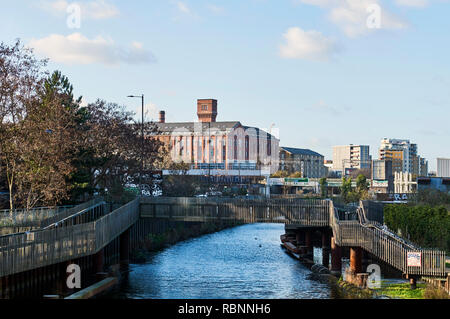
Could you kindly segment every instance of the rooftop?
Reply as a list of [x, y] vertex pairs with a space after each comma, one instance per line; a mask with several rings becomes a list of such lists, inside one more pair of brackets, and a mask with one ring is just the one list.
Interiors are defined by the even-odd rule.
[[309, 149], [292, 148], [288, 147], [280, 147], [280, 150], [285, 150], [285, 151], [295, 155], [305, 155], [322, 157], [324, 156], [320, 154]]

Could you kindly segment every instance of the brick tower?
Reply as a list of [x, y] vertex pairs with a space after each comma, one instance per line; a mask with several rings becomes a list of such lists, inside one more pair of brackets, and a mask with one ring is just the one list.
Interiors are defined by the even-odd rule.
[[200, 99], [198, 100], [197, 101], [197, 109], [198, 109], [197, 113], [199, 121], [200, 122], [216, 122], [217, 112], [217, 100], [211, 99]]

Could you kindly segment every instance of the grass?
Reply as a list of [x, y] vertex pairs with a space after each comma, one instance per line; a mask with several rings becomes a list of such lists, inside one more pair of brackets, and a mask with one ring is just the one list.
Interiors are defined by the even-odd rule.
[[400, 283], [398, 284], [389, 284], [388, 286], [375, 290], [378, 294], [387, 296], [392, 298], [405, 299], [424, 299], [424, 293], [427, 285], [423, 283], [417, 284], [417, 288], [414, 290], [410, 289], [410, 283]]

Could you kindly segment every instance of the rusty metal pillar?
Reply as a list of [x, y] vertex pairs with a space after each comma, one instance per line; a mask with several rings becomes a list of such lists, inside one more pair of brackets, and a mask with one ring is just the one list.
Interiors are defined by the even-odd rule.
[[128, 265], [129, 263], [129, 256], [130, 236], [130, 229], [128, 229], [120, 235], [120, 264], [123, 265]]
[[415, 290], [417, 288], [416, 281], [416, 277], [411, 277], [409, 278], [410, 282], [410, 289]]
[[331, 273], [336, 274], [341, 274], [342, 270], [342, 251], [341, 247], [336, 244], [335, 239], [333, 236], [331, 239]]
[[358, 247], [354, 247], [350, 248], [350, 270], [355, 274], [361, 273], [362, 271], [362, 249]]

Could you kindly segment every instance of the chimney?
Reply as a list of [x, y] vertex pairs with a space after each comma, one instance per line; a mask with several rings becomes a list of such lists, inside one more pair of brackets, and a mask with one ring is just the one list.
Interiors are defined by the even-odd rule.
[[165, 123], [165, 111], [160, 111], [159, 114], [159, 123]]

